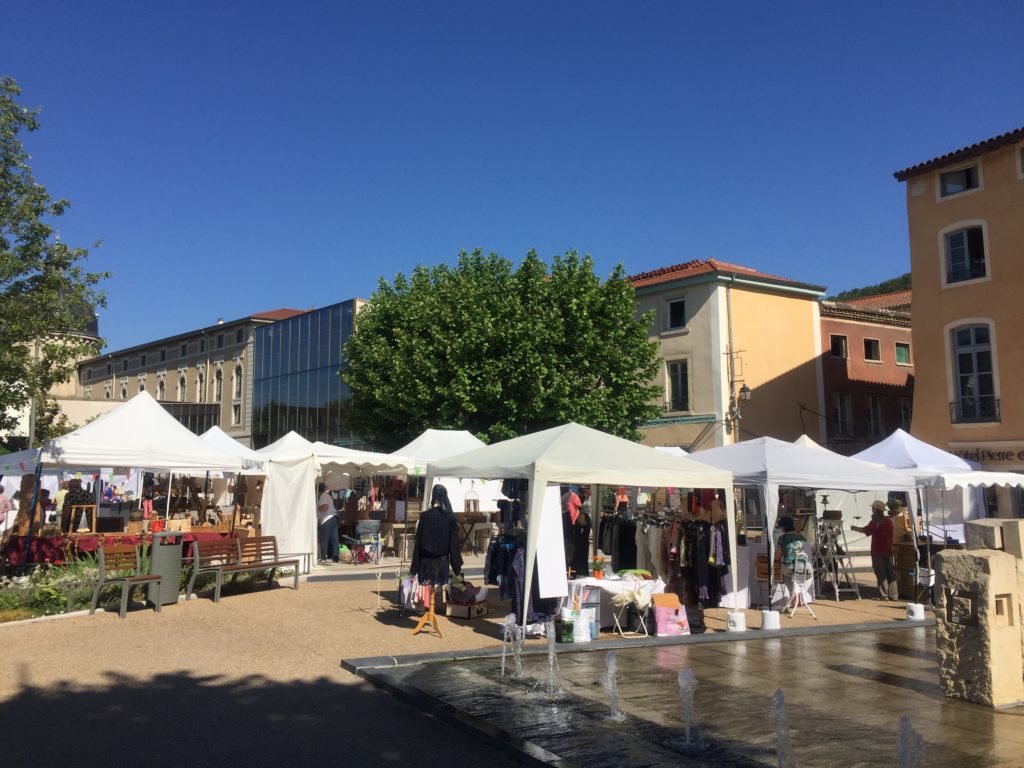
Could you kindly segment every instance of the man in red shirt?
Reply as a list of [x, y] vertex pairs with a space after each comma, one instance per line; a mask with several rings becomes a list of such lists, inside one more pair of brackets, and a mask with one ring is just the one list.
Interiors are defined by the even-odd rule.
[[881, 600], [898, 600], [898, 591], [893, 550], [894, 527], [891, 519], [885, 516], [886, 504], [876, 500], [872, 505], [871, 521], [864, 527], [851, 526], [852, 530], [861, 532], [871, 537], [870, 551], [873, 570], [877, 580]]

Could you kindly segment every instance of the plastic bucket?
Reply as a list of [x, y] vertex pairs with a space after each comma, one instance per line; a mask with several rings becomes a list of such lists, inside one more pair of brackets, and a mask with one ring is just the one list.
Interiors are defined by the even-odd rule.
[[745, 613], [741, 612], [727, 612], [727, 632], [744, 632], [747, 630]]

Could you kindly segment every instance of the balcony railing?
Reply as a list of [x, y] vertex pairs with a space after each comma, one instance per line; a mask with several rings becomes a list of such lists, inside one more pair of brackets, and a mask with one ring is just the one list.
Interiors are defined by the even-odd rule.
[[952, 423], [976, 423], [1001, 422], [1000, 409], [1000, 400], [992, 396], [981, 396], [979, 397], [962, 397], [950, 403], [950, 417]]

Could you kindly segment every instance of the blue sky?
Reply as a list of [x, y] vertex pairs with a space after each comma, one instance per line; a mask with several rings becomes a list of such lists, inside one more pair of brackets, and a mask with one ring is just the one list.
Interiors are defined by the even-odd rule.
[[1024, 125], [1024, 5], [1013, 2], [790, 3], [448, 2], [54, 2], [6, 3], [0, 72], [17, 78], [26, 104], [43, 106], [42, 129], [26, 140], [37, 179], [73, 205], [58, 227], [73, 246], [104, 241], [90, 256], [89, 267], [113, 272], [99, 328], [113, 350], [274, 307], [315, 307], [374, 293], [378, 278], [454, 259], [460, 249], [484, 248], [517, 261], [532, 247], [547, 259], [570, 248], [592, 254], [602, 275], [622, 261], [629, 273], [711, 257], [839, 290], [874, 283], [909, 271], [904, 194], [892, 171]]

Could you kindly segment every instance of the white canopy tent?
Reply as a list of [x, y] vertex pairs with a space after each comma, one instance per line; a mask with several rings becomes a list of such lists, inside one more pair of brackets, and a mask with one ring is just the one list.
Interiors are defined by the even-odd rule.
[[689, 453], [680, 447], [676, 446], [657, 446], [655, 449], [671, 455], [681, 456], [685, 457], [690, 455]]
[[25, 467], [24, 473], [35, 470], [35, 462], [30, 466], [33, 457], [45, 467], [96, 469], [103, 467], [137, 467], [163, 470], [177, 473], [198, 472], [209, 470], [236, 472], [242, 470], [242, 460], [221, 450], [187, 429], [164, 409], [150, 393], [140, 392], [121, 406], [66, 434], [44, 442], [38, 451], [22, 452], [4, 457], [6, 463], [16, 460]]
[[265, 457], [254, 450], [244, 445], [224, 432], [219, 426], [213, 426], [199, 437], [224, 452], [241, 458], [245, 474], [263, 474], [263, 462]]
[[4, 464], [19, 468], [22, 474], [35, 471], [41, 466], [42, 471], [58, 469], [97, 470], [124, 468], [135, 468], [167, 471], [180, 474], [195, 474], [207, 471], [240, 471], [243, 463], [239, 457], [225, 452], [203, 440], [185, 427], [172, 416], [148, 393], [141, 392], [120, 406], [63, 436], [47, 441], [38, 449], [5, 456]]
[[[448, 430], [428, 429], [409, 443], [397, 450], [394, 454], [411, 457], [414, 463], [413, 475], [425, 474], [428, 463], [483, 447], [485, 443], [466, 430]], [[501, 481], [463, 478], [434, 477], [425, 489], [425, 501], [430, 499], [433, 484], [443, 484], [448, 492], [449, 499], [455, 511], [463, 510], [468, 494], [475, 493], [481, 511], [491, 512], [497, 510], [497, 499], [504, 498], [501, 492]]]
[[277, 537], [282, 551], [296, 553], [313, 553], [317, 551], [316, 489], [316, 476], [331, 472], [344, 472], [352, 474], [366, 472], [406, 473], [412, 465], [411, 459], [394, 455], [352, 450], [320, 442], [312, 443], [294, 432], [290, 432], [279, 440], [257, 452], [264, 461], [267, 479], [264, 489], [261, 515], [264, 531]]
[[135, 467], [185, 473], [207, 471], [240, 471], [243, 463], [238, 456], [227, 453], [205, 441], [190, 431], [174, 418], [149, 393], [141, 392], [122, 405], [63, 436], [45, 442], [38, 452], [37, 460], [45, 466], [74, 468]]
[[769, 560], [774, 556], [771, 532], [774, 528], [778, 511], [779, 487], [786, 486], [819, 490], [834, 489], [879, 491], [907, 490], [915, 484], [903, 474], [878, 465], [843, 456], [819, 447], [803, 447], [768, 437], [763, 437], [726, 446], [703, 450], [691, 455], [696, 460], [731, 471], [737, 486], [752, 486], [760, 489], [766, 521], [766, 537]]
[[898, 428], [890, 436], [873, 446], [857, 454], [854, 458], [876, 462], [901, 471], [913, 479], [924, 497], [929, 529], [929, 540], [936, 527], [942, 535], [956, 534], [962, 539], [964, 521], [985, 516], [984, 498], [978, 489], [991, 486], [1024, 487], [1024, 475], [1010, 472], [990, 472], [977, 470], [975, 465], [953, 454], [918, 439]]
[[256, 450], [256, 453], [266, 457], [280, 457], [288, 455], [294, 455], [302, 453], [311, 453], [313, 444], [294, 431], [290, 431], [276, 441], [262, 448]]
[[[545, 526], [543, 521], [545, 491], [549, 483], [571, 483], [661, 487], [724, 488], [727, 501], [732, 499], [732, 477], [730, 472], [710, 467], [692, 459], [672, 455], [574, 423], [564, 425], [504, 441], [427, 464], [427, 475], [500, 479], [505, 478], [524, 478], [530, 480], [530, 497], [526, 557], [525, 596], [531, 595], [533, 571], [542, 529], [552, 530], [554, 526]], [[567, 592], [564, 570], [560, 566], [561, 582], [545, 584], [542, 579], [542, 596], [558, 596]], [[730, 510], [727, 515], [730, 562], [736, 563], [735, 517]], [[737, 591], [736, 569], [731, 567], [732, 591]], [[524, 605], [523, 620], [527, 616]]]

